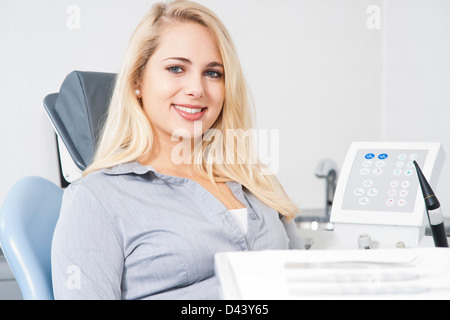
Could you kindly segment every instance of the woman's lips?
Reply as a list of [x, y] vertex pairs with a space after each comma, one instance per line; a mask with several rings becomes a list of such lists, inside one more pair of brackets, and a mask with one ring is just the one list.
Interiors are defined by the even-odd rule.
[[201, 119], [207, 108], [207, 107], [198, 106], [190, 105], [182, 105], [172, 104], [173, 109], [184, 119], [190, 121], [196, 121]]

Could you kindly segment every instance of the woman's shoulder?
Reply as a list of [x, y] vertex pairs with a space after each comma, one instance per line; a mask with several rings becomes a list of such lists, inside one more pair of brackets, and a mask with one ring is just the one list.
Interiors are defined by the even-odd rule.
[[104, 185], [106, 186], [111, 182], [109, 176], [105, 174], [105, 170], [103, 169], [91, 173], [76, 180], [69, 184], [65, 191], [70, 191], [76, 189], [90, 189], [94, 190], [100, 188], [98, 187]]
[[103, 184], [110, 184], [121, 180], [120, 178], [124, 176], [137, 175], [143, 175], [154, 169], [150, 167], [146, 167], [142, 165], [137, 161], [133, 161], [116, 165], [111, 167], [105, 168], [100, 169], [96, 171], [90, 173], [73, 182], [71, 185], [78, 186], [95, 186]]
[[[91, 196], [101, 199], [105, 197], [109, 199], [120, 190], [124, 191], [127, 189], [139, 188], [139, 181], [143, 180], [138, 178], [154, 170], [152, 167], [143, 166], [138, 161], [120, 164], [107, 168], [100, 169], [92, 172], [71, 183], [65, 190], [65, 194], [79, 194], [84, 197]], [[147, 182], [152, 179], [146, 179]]]
[[125, 170], [124, 164], [108, 168], [101, 169], [90, 173], [71, 183], [64, 191], [63, 203], [63, 207], [72, 206], [78, 210], [82, 207], [95, 207], [97, 206], [106, 208], [113, 207], [118, 204], [117, 203], [123, 192], [131, 187], [126, 185], [130, 180], [129, 176], [126, 178], [123, 176], [131, 170]]

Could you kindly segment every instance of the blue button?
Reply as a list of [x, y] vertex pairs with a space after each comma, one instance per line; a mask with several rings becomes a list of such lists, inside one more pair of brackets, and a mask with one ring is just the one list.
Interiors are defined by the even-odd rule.
[[365, 155], [365, 158], [368, 159], [372, 159], [376, 156], [372, 153], [369, 153]]
[[388, 155], [384, 153], [383, 153], [379, 155], [378, 154], [378, 158], [381, 160], [388, 158]]

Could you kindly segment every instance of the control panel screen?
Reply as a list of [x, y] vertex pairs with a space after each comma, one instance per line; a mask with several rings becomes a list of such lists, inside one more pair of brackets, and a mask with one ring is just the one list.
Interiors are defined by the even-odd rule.
[[415, 150], [389, 149], [385, 150], [377, 149], [361, 149], [357, 151], [348, 179], [342, 205], [342, 209], [347, 210], [389, 212], [401, 212], [410, 213], [414, 212], [415, 202], [417, 198], [417, 194], [420, 190], [416, 170], [412, 161], [416, 160], [419, 166], [423, 166], [429, 150]]

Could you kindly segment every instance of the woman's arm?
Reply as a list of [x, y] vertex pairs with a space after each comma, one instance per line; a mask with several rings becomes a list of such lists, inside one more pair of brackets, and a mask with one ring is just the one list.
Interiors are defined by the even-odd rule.
[[124, 259], [123, 248], [121, 241], [104, 208], [91, 191], [83, 185], [70, 185], [64, 194], [61, 212], [53, 237], [52, 250], [52, 279], [55, 299], [121, 299], [121, 284]]

